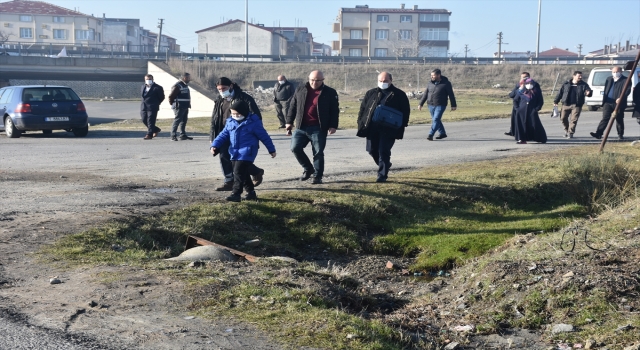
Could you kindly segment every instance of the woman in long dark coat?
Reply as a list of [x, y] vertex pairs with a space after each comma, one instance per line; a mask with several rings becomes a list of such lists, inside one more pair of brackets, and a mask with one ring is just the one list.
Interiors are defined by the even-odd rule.
[[544, 100], [540, 89], [535, 87], [538, 85], [532, 79], [528, 78], [525, 80], [521, 81], [521, 87], [514, 99], [514, 103], [517, 107], [515, 129], [515, 138], [518, 144], [526, 144], [528, 140], [546, 144], [547, 138], [546, 132], [540, 120], [538, 113], [544, 104]]

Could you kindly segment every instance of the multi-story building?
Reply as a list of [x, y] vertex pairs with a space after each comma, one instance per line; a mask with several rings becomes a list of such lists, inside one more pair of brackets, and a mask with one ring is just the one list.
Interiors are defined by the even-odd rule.
[[[197, 31], [198, 37], [198, 52], [202, 53], [223, 54], [235, 54], [240, 55], [245, 54], [245, 22], [241, 20], [230, 20], [230, 21], [214, 26]], [[260, 25], [248, 23], [248, 30], [249, 43], [248, 52], [251, 55], [270, 55], [275, 56], [287, 54], [287, 39], [282, 34], [276, 33]], [[237, 58], [238, 61], [243, 58]]]
[[17, 42], [26, 43], [54, 45], [94, 45], [102, 43], [103, 29], [103, 19], [40, 1], [32, 1], [14, 0], [0, 3], [0, 31], [9, 36], [8, 40]]
[[295, 55], [308, 56], [312, 54], [313, 50], [313, 37], [306, 27], [264, 27], [266, 29], [284, 36], [287, 41], [287, 46], [286, 55]]
[[[162, 34], [161, 40], [158, 52], [180, 52], [180, 45], [177, 44], [177, 39], [167, 35]], [[153, 41], [154, 45], [158, 45], [157, 44], [158, 33], [148, 32], [149, 38]], [[156, 50], [151, 50], [154, 51]]]
[[371, 8], [367, 5], [359, 5], [354, 8], [341, 8], [337, 20], [333, 27], [333, 32], [339, 34], [339, 40], [333, 42], [333, 50], [337, 50], [342, 56], [388, 57], [447, 57], [450, 44], [449, 40], [450, 20], [451, 11], [443, 9], [419, 9], [417, 5], [406, 9], [403, 3], [400, 8]]
[[110, 45], [117, 45], [119, 51], [130, 52], [140, 52], [145, 50], [142, 44], [142, 29], [139, 19], [107, 18], [103, 17], [103, 43]]

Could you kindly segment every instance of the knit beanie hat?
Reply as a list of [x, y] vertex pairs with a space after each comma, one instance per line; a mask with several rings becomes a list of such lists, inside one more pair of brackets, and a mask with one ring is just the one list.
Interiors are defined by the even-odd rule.
[[241, 100], [236, 100], [230, 107], [230, 109], [234, 110], [238, 113], [247, 118], [250, 112], [250, 111], [249, 107], [247, 103]]
[[216, 83], [216, 86], [230, 86], [232, 85], [232, 81], [228, 78], [226, 77], [222, 77], [218, 79]]

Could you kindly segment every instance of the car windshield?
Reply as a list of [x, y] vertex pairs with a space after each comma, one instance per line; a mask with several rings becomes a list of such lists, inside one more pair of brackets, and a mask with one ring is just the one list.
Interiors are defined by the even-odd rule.
[[26, 88], [23, 90], [22, 99], [23, 102], [36, 101], [79, 101], [80, 99], [75, 93], [74, 91], [68, 88], [50, 87], [40, 87], [36, 88]]
[[[607, 78], [611, 76], [611, 71], [598, 71], [600, 72], [595, 72], [594, 75], [591, 86], [604, 86]], [[623, 71], [622, 74], [626, 77], [628, 76], [629, 72], [627, 71]]]

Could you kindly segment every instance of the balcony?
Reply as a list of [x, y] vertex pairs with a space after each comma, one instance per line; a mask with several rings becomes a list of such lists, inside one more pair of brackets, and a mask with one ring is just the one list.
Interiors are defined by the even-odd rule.
[[340, 23], [333, 23], [333, 29], [332, 33], [339, 33], [340, 31]]
[[332, 50], [340, 50], [340, 41], [332, 41]]
[[343, 39], [342, 42], [343, 47], [348, 46], [367, 46], [368, 44], [368, 40], [366, 39]]
[[419, 21], [419, 27], [422, 28], [445, 28], [448, 30], [450, 30], [450, 22], [425, 22], [421, 21], [420, 23]]

